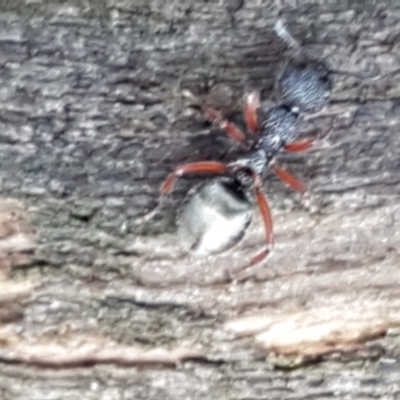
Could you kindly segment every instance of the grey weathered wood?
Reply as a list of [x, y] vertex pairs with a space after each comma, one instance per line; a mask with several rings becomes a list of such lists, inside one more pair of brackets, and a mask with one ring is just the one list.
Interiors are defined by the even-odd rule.
[[[304, 129], [334, 123], [330, 136], [306, 155], [284, 158], [291, 170], [308, 182], [312, 194], [310, 201], [300, 199], [271, 176], [265, 181], [275, 220], [276, 248], [265, 263], [242, 274], [238, 282], [227, 282], [226, 271], [252, 256], [262, 240], [260, 224], [255, 224], [241, 245], [217, 258], [198, 260], [182, 256], [177, 249], [173, 222], [188, 189], [199, 179], [181, 180], [169, 203], [152, 219], [142, 224], [141, 217], [158, 205], [159, 185], [168, 172], [180, 161], [234, 157], [237, 148], [188, 104], [187, 90], [195, 91], [236, 119], [243, 90], [248, 84], [261, 89], [264, 100], [271, 98], [274, 81], [289, 52], [272, 32], [278, 15], [286, 19], [291, 30], [308, 51], [329, 61], [333, 68], [382, 75], [397, 68], [399, 60], [400, 9], [393, 3], [314, 2], [296, 6], [289, 1], [157, 1], [111, 0], [107, 2], [78, 2], [68, 6], [50, 2], [15, 2], [0, 7], [0, 194], [23, 202], [6, 204], [0, 209], [2, 286], [0, 343], [1, 399], [248, 399], [400, 398], [398, 326], [400, 322], [399, 222], [399, 75], [363, 85], [350, 77], [338, 77], [328, 116], [304, 122]], [[285, 372], [299, 360], [315, 360], [321, 357], [326, 361]], [[81, 356], [81, 343], [93, 344], [94, 350]], [[154, 357], [153, 349], [171, 351]], [[27, 225], [24, 206], [28, 208], [31, 226]], [[265, 324], [254, 329], [253, 321]]]

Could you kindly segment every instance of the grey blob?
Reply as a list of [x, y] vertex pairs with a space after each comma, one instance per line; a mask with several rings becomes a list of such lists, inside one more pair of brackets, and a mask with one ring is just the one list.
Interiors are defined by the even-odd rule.
[[251, 220], [254, 208], [254, 202], [250, 194], [247, 190], [243, 190], [242, 186], [233, 178], [216, 179], [206, 184], [192, 196], [184, 208], [179, 223], [179, 236], [181, 240], [181, 245], [186, 251], [193, 250], [194, 254], [201, 255], [213, 254], [227, 249], [239, 241], [243, 236]]

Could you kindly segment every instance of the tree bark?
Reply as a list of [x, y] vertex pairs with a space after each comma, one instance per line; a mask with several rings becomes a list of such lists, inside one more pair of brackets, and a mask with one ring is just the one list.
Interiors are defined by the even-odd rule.
[[[303, 2], [250, 0], [174, 1], [111, 0], [107, 2], [76, 1], [68, 5], [50, 1], [3, 2], [0, 7], [0, 189], [0, 287], [0, 385], [1, 399], [251, 399], [400, 398], [399, 343], [400, 308], [399, 263], [400, 215], [399, 75], [382, 76], [396, 70], [399, 60], [400, 9], [392, 2]], [[242, 150], [209, 122], [193, 104], [201, 98], [240, 124], [241, 97], [247, 87], [259, 88], [265, 106], [279, 100], [274, 97], [274, 83], [290, 52], [272, 31], [277, 18], [282, 18], [306, 51], [328, 62], [332, 69], [384, 77], [365, 81], [338, 74], [331, 102], [321, 115], [303, 118], [303, 130], [332, 125], [331, 133], [306, 154], [282, 157], [280, 162], [307, 182], [311, 196], [304, 200], [269, 175], [264, 185], [271, 204], [276, 240], [273, 252], [263, 263], [228, 280], [230, 272], [251, 258], [263, 243], [262, 227], [257, 214], [244, 239], [234, 248], [214, 257], [198, 258], [180, 252], [175, 226], [189, 190], [205, 180], [196, 177], [180, 180], [173, 194], [159, 209], [159, 185], [177, 164], [187, 161], [233, 159]]]

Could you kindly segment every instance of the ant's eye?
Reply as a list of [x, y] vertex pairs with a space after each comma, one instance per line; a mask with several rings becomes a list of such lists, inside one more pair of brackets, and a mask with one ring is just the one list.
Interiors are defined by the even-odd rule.
[[319, 78], [320, 82], [325, 83], [329, 83], [330, 81], [329, 77], [326, 75], [324, 77], [323, 75], [320, 79]]

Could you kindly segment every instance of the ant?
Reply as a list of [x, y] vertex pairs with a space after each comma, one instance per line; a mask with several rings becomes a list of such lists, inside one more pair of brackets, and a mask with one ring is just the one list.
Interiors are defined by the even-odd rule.
[[[249, 145], [244, 132], [211, 107], [204, 107], [205, 115], [222, 129], [234, 140], [247, 146], [247, 152], [235, 161], [226, 164], [214, 161], [201, 161], [179, 165], [166, 179], [161, 186], [161, 193], [165, 195], [171, 192], [177, 179], [183, 175], [199, 173], [226, 174], [230, 176], [209, 183], [192, 200], [184, 212], [185, 225], [201, 234], [208, 227], [219, 225], [232, 232], [214, 233], [208, 240], [209, 244], [202, 243], [204, 248], [216, 250], [226, 246], [234, 239], [242, 236], [251, 219], [252, 198], [256, 202], [262, 218], [265, 232], [265, 240], [264, 249], [250, 259], [249, 266], [259, 263], [270, 253], [274, 240], [271, 213], [267, 198], [263, 191], [263, 178], [269, 169], [293, 189], [302, 194], [307, 192], [306, 186], [287, 171], [278, 166], [275, 160], [281, 151], [294, 152], [301, 152], [311, 148], [316, 138], [310, 137], [296, 142], [299, 131], [299, 118], [301, 114], [313, 114], [322, 110], [329, 101], [333, 84], [333, 75], [338, 72], [330, 69], [324, 62], [303, 57], [288, 63], [277, 81], [277, 91], [283, 103], [266, 110], [260, 110], [260, 100], [258, 92], [253, 91], [246, 93], [243, 114], [247, 129], [253, 136], [253, 142]], [[275, 26], [276, 34], [290, 46], [299, 50], [300, 47], [283, 25], [282, 21], [278, 21]]]

